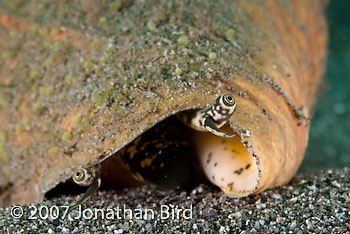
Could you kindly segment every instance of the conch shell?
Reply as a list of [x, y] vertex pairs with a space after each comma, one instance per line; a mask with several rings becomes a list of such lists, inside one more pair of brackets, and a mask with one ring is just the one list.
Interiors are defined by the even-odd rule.
[[[327, 34], [323, 2], [298, 0], [288, 1], [134, 1], [117, 5], [109, 1], [98, 3], [91, 1], [41, 1], [40, 5], [33, 0], [28, 0], [16, 5], [4, 0], [0, 5], [0, 205], [23, 204], [42, 200], [46, 192], [59, 183], [68, 180], [80, 167], [86, 167], [109, 157], [158, 122], [178, 112], [190, 109], [199, 109], [211, 104], [220, 95], [228, 93], [236, 97], [237, 110], [223, 129], [228, 132], [236, 133], [236, 139], [229, 144], [239, 161], [229, 162], [222, 178], [228, 178], [233, 174], [238, 178], [233, 185], [216, 183], [230, 196], [244, 196], [287, 183], [294, 176], [300, 165], [308, 142], [309, 122], [322, 80], [325, 66]], [[211, 136], [199, 136], [199, 151], [213, 143]], [[209, 179], [214, 167], [203, 168], [208, 171]]]

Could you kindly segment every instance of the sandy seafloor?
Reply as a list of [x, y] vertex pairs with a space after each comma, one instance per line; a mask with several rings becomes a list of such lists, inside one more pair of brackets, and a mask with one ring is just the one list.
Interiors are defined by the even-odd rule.
[[[202, 184], [190, 191], [181, 190], [164, 192], [159, 190], [152, 186], [145, 186], [140, 188], [100, 191], [82, 206], [83, 214], [76, 210], [63, 217], [64, 206], [72, 203], [77, 197], [62, 195], [31, 206], [0, 208], [0, 233], [187, 233], [350, 233], [350, 104], [350, 14], [350, 0], [332, 0], [328, 12], [328, 18], [330, 29], [330, 41], [326, 75], [327, 87], [320, 99], [312, 121], [309, 144], [304, 161], [297, 175], [288, 185], [266, 191], [260, 194], [238, 199], [229, 198], [213, 186]], [[61, 207], [60, 217], [45, 217], [45, 209], [55, 211], [56, 207]], [[188, 210], [179, 213], [179, 217], [172, 217], [170, 213], [165, 212], [166, 208], [173, 212], [176, 206]], [[11, 214], [11, 210], [17, 215], [23, 208], [23, 214], [21, 218], [16, 218]], [[148, 217], [140, 216], [140, 210], [148, 209]], [[134, 215], [131, 219], [127, 217], [129, 213], [130, 208]]]
[[[140, 188], [116, 190], [100, 191], [81, 207], [81, 212], [78, 208], [65, 215], [62, 206], [71, 204], [71, 198], [63, 196], [38, 204], [24, 206], [22, 218], [14, 218], [11, 211], [16, 215], [22, 214], [12, 207], [0, 209], [0, 232], [9, 233], [146, 233], [308, 233], [349, 233], [350, 227], [350, 168], [335, 170], [329, 170], [315, 174], [299, 174], [291, 183], [286, 186], [266, 191], [260, 194], [238, 199], [229, 198], [216, 188], [206, 185], [200, 185], [189, 193], [182, 190], [174, 191], [160, 191], [152, 186], [145, 186]], [[57, 207], [61, 207], [61, 217], [57, 217], [54, 212], [45, 213], [45, 209], [53, 210]], [[175, 207], [179, 209], [187, 209], [175, 214]], [[49, 217], [44, 216], [49, 213]]]

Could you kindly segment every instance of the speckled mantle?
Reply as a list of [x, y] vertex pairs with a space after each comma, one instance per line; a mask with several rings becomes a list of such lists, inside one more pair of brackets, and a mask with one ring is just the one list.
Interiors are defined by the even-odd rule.
[[[276, 155], [286, 155], [284, 164], [294, 157], [290, 170], [284, 169], [289, 176], [283, 179], [275, 179], [264, 187], [272, 187], [287, 181], [292, 177], [300, 164], [307, 143], [308, 126], [304, 119], [310, 117], [324, 68], [325, 50], [327, 39], [322, 5], [317, 1], [249, 1], [213, 1], [209, 0], [183, 1], [147, 1], [135, 0], [99, 1], [1, 0], [0, 8], [0, 206], [15, 203], [23, 204], [40, 200], [46, 191], [70, 177], [78, 167], [90, 164], [115, 152], [156, 123], [170, 115], [182, 110], [205, 106], [223, 92], [234, 92], [241, 107], [232, 118], [231, 126], [241, 134], [242, 140], [255, 156], [268, 151]], [[249, 141], [244, 133], [245, 128], [254, 132]], [[281, 112], [287, 112], [286, 117], [281, 120]], [[265, 158], [259, 158], [260, 163], [264, 163]], [[262, 166], [261, 173], [267, 170]]]

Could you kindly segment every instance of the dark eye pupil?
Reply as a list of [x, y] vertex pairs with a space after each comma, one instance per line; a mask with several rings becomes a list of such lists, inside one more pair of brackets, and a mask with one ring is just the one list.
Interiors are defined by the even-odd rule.
[[231, 95], [227, 94], [223, 96], [223, 101], [224, 105], [230, 106], [230, 107], [234, 105], [234, 99]]
[[225, 98], [225, 99], [228, 103], [232, 102], [233, 98], [232, 100], [232, 96], [227, 95]]

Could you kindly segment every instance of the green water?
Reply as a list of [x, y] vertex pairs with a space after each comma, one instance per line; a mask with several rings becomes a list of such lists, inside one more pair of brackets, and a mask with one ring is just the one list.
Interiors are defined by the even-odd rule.
[[331, 168], [338, 168], [346, 166], [350, 166], [350, 0], [333, 0], [330, 3], [327, 13], [330, 37], [327, 66], [327, 71], [325, 77], [327, 86], [325, 91], [319, 100], [316, 111], [312, 120], [309, 144], [304, 161], [300, 170], [305, 172], [314, 171]]

